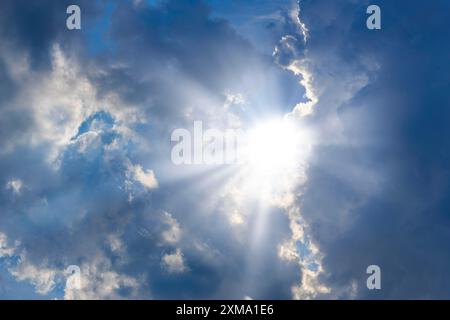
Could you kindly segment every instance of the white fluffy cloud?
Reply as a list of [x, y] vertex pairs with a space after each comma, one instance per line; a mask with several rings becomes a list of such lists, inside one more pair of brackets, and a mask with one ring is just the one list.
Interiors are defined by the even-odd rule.
[[56, 284], [56, 278], [61, 272], [58, 270], [47, 266], [48, 262], [44, 261], [39, 265], [35, 265], [34, 263], [30, 262], [28, 258], [26, 253], [21, 253], [19, 264], [15, 267], [9, 270], [12, 275], [19, 281], [29, 281], [35, 288], [36, 292], [40, 294], [45, 295], [51, 292], [54, 288]]
[[163, 220], [167, 227], [167, 229], [162, 232], [162, 238], [165, 243], [170, 244], [175, 244], [180, 240], [182, 231], [180, 226], [176, 219], [174, 219], [170, 213], [166, 212], [164, 212], [164, 216]]
[[16, 250], [16, 246], [12, 246], [8, 244], [8, 240], [6, 235], [5, 234], [0, 232], [0, 258], [4, 257], [8, 257], [13, 255], [14, 254]]
[[[51, 50], [51, 68], [46, 71], [37, 72], [32, 70], [27, 62], [18, 72], [15, 63], [11, 62], [9, 67], [16, 80], [22, 84], [19, 91], [12, 102], [15, 109], [31, 115], [33, 127], [28, 128], [33, 130], [32, 134], [11, 142], [1, 152], [11, 152], [16, 147], [23, 145], [34, 147], [47, 143], [50, 147], [48, 162], [54, 162], [62, 151], [70, 142], [77, 132], [79, 126], [87, 117], [100, 110], [105, 110], [121, 121], [127, 123], [132, 123], [136, 121], [136, 109], [125, 103], [114, 92], [100, 97], [95, 86], [84, 72], [78, 59], [63, 51], [59, 44], [54, 44]], [[9, 56], [12, 52], [6, 52], [4, 60], [10, 61]], [[90, 73], [102, 72], [92, 67]]]
[[150, 189], [154, 189], [158, 187], [158, 182], [153, 171], [149, 169], [144, 171], [141, 165], [134, 165], [129, 169], [134, 179], [144, 186], [145, 188]]
[[182, 273], [186, 271], [187, 269], [184, 259], [183, 255], [180, 249], [176, 249], [175, 253], [167, 254], [163, 255], [162, 260], [162, 264], [163, 268], [167, 270], [170, 273]]
[[[110, 261], [105, 257], [101, 255], [98, 255], [89, 262], [85, 263], [80, 266], [80, 272], [81, 270], [79, 287], [66, 285], [64, 298], [67, 300], [85, 300], [92, 299], [96, 300], [107, 299], [113, 299], [132, 298], [137, 296], [139, 285], [139, 281], [132, 277], [114, 271]], [[129, 294], [126, 297], [121, 295], [121, 290], [130, 290]]]

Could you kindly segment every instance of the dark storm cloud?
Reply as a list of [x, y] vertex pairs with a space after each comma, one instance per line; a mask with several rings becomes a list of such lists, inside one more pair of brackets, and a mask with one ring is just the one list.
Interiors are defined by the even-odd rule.
[[[319, 83], [331, 73], [336, 84], [346, 78], [348, 70], [352, 70], [355, 80], [362, 74], [367, 75], [368, 82], [348, 100], [326, 104], [319, 100], [316, 110], [316, 121], [323, 124], [329, 115], [335, 113], [342, 125], [343, 141], [334, 145], [332, 137], [324, 133], [321, 146], [317, 146], [308, 175], [309, 179], [303, 199], [302, 212], [310, 224], [312, 233], [325, 257], [323, 263], [328, 275], [323, 280], [333, 288], [343, 288], [356, 279], [359, 298], [448, 298], [450, 283], [446, 274], [450, 259], [448, 247], [449, 171], [449, 98], [445, 91], [449, 84], [448, 70], [450, 66], [446, 57], [450, 49], [450, 34], [445, 26], [449, 18], [449, 2], [437, 1], [432, 4], [416, 1], [402, 4], [390, 1], [378, 1], [382, 11], [382, 30], [370, 31], [365, 28], [365, 9], [367, 4], [351, 1], [302, 1], [302, 18], [309, 30], [308, 57], [312, 59], [313, 75]], [[380, 265], [382, 272], [382, 291], [368, 291], [365, 285], [365, 268], [372, 264]]]

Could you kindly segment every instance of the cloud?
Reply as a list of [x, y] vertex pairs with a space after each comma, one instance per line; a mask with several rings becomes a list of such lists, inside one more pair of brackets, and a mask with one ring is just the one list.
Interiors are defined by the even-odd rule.
[[26, 252], [20, 255], [20, 260], [19, 265], [9, 270], [12, 275], [19, 281], [29, 281], [35, 288], [37, 293], [44, 295], [49, 293], [55, 288], [56, 282], [56, 278], [58, 274], [58, 270], [53, 269], [48, 267], [45, 262], [40, 265], [35, 265], [28, 260]]
[[148, 170], [144, 171], [140, 165], [135, 165], [130, 168], [130, 170], [133, 174], [133, 178], [140, 183], [145, 187], [149, 189], [153, 189], [158, 187], [158, 181], [157, 181], [154, 173], [152, 170]]
[[164, 241], [168, 244], [175, 244], [180, 240], [182, 232], [179, 224], [176, 219], [174, 219], [170, 213], [166, 212], [164, 212], [164, 221], [168, 228], [168, 229], [162, 232], [162, 236], [163, 240]]
[[23, 187], [24, 186], [22, 181], [19, 179], [11, 179], [11, 180], [7, 182], [6, 187], [7, 189], [12, 191], [15, 195], [20, 195], [21, 191]]
[[[66, 33], [57, 27], [66, 10], [55, 4], [36, 19], [36, 23], [50, 28], [42, 43], [37, 41], [22, 18], [7, 20], [19, 28], [12, 45], [2, 34], [0, 57], [0, 93], [5, 96], [1, 108], [2, 115], [1, 138], [5, 143], [0, 153], [0, 180], [3, 186], [16, 177], [25, 182], [27, 190], [15, 199], [5, 187], [0, 190], [1, 225], [9, 240], [21, 240], [15, 251], [25, 256], [9, 270], [18, 281], [31, 283], [40, 296], [74, 299], [97, 298], [158, 298], [223, 296], [239, 298], [247, 294], [257, 297], [289, 295], [289, 280], [297, 275], [293, 271], [285, 272], [277, 293], [270, 290], [278, 280], [270, 279], [258, 295], [255, 288], [229, 284], [229, 278], [246, 280], [247, 251], [245, 241], [249, 236], [249, 227], [240, 235], [231, 229], [229, 216], [222, 211], [222, 196], [210, 190], [223, 190], [221, 173], [211, 175], [211, 180], [198, 178], [193, 171], [182, 172], [171, 165], [168, 138], [173, 127], [188, 126], [196, 119], [203, 120], [207, 126], [241, 126], [242, 112], [269, 112], [271, 104], [282, 110], [302, 96], [294, 79], [271, 61], [270, 53], [260, 53], [225, 21], [211, 17], [211, 9], [201, 1], [167, 1], [155, 6], [120, 2], [113, 6], [109, 17], [106, 8], [87, 2], [82, 3], [83, 31], [103, 19], [108, 20], [108, 39], [99, 39], [105, 46], [94, 54], [90, 50], [91, 33]], [[78, 264], [83, 275], [83, 289], [76, 291], [66, 287], [63, 296], [59, 290], [66, 280], [65, 267]], [[260, 250], [268, 265], [277, 265], [282, 275], [283, 265], [272, 259], [277, 254], [275, 245]], [[286, 223], [273, 216], [271, 238], [282, 239]], [[18, 4], [12, 2], [1, 4], [5, 11], [20, 13]], [[244, 205], [246, 219], [253, 216], [250, 207]], [[184, 277], [171, 277], [181, 272]], [[202, 277], [210, 279], [206, 285]]]
[[[243, 36], [227, 21], [213, 16], [212, 8], [201, 1], [169, 1], [154, 5], [119, 2], [108, 8], [83, 2], [83, 30], [99, 21], [108, 22], [104, 37], [89, 33], [73, 34], [72, 40], [57, 27], [59, 17], [49, 27], [52, 31], [41, 45], [36, 45], [34, 36], [24, 31], [17, 34], [17, 47], [2, 41], [2, 90], [7, 98], [1, 113], [17, 122], [0, 137], [8, 143], [0, 155], [1, 179], [5, 185], [14, 177], [21, 177], [29, 189], [18, 199], [12, 199], [10, 193], [1, 190], [1, 226], [16, 226], [4, 231], [9, 239], [20, 240], [19, 252], [26, 252], [26, 259], [12, 269], [17, 279], [33, 283], [38, 293], [46, 297], [58, 294], [57, 290], [65, 280], [63, 273], [67, 265], [79, 265], [83, 275], [83, 287], [79, 292], [66, 287], [64, 297], [69, 299], [146, 297], [166, 298], [183, 297], [196, 298], [217, 297], [292, 298], [292, 291], [308, 262], [320, 263], [321, 256], [311, 251], [313, 240], [307, 236], [298, 236], [299, 224], [294, 201], [296, 188], [304, 185], [306, 167], [281, 179], [283, 188], [269, 200], [262, 216], [256, 203], [258, 196], [248, 197], [247, 191], [254, 188], [245, 183], [245, 177], [222, 170], [200, 171], [174, 167], [170, 161], [170, 133], [174, 128], [190, 126], [194, 120], [202, 120], [206, 127], [247, 127], [265, 116], [282, 115], [291, 110], [299, 103], [314, 104], [316, 91], [303, 89], [300, 82], [313, 88], [313, 78], [306, 78], [307, 67], [300, 73], [292, 72], [294, 57], [304, 49], [303, 44], [296, 46], [295, 40], [304, 38], [306, 30], [290, 6], [279, 9], [270, 4], [261, 14], [281, 18], [264, 43], [270, 43], [270, 50], [262, 49]], [[286, 254], [278, 254], [280, 247], [296, 251], [296, 261], [282, 259]], [[61, 8], [56, 6], [43, 13], [45, 20], [53, 21]], [[302, 261], [299, 249], [302, 245], [312, 252]], [[103, 46], [91, 52], [92, 37]], [[280, 46], [279, 54], [272, 57], [273, 45]], [[290, 33], [295, 39], [288, 37], [280, 44], [280, 37]], [[22, 64], [12, 58], [17, 55]], [[181, 272], [184, 277], [172, 277]]]
[[[445, 32], [437, 26], [445, 23], [446, 16], [438, 14], [445, 6], [442, 1], [427, 9], [419, 1], [411, 3], [406, 9], [388, 1], [381, 1], [378, 5], [382, 8], [383, 26], [379, 33], [370, 32], [365, 26], [367, 2], [343, 1], [300, 1], [300, 18], [309, 31], [305, 46], [306, 50], [289, 56], [288, 65], [299, 66], [309, 74], [309, 86], [316, 97], [313, 112], [309, 117], [321, 143], [315, 146], [306, 174], [307, 180], [298, 199], [304, 231], [318, 249], [323, 273], [314, 276], [330, 291], [316, 291], [315, 296], [323, 298], [402, 298], [445, 297], [448, 284], [438, 270], [447, 265], [445, 244], [446, 233], [433, 226], [444, 221], [442, 216], [449, 206], [444, 196], [448, 191], [435, 177], [444, 173], [439, 150], [445, 142], [429, 132], [446, 132], [445, 126], [429, 113], [432, 97], [439, 96], [440, 105], [445, 105], [448, 99], [429, 86], [426, 77], [415, 76], [447, 63], [435, 50], [439, 40], [446, 37]], [[379, 264], [384, 272], [384, 290], [374, 292], [366, 289], [364, 269], [374, 263]], [[302, 297], [311, 292], [307, 269], [303, 269], [302, 282], [294, 292], [297, 297]], [[439, 22], [419, 26], [410, 22], [418, 15], [437, 15]], [[282, 255], [290, 259], [297, 258], [291, 242], [281, 249]], [[435, 36], [431, 39], [416, 44], [413, 36], [431, 31]], [[448, 77], [433, 71], [435, 81], [442, 86], [448, 82]], [[401, 93], [412, 88], [422, 88], [406, 95]], [[447, 112], [439, 107], [437, 113], [445, 117]], [[429, 264], [416, 263], [420, 261], [434, 261]], [[434, 63], [421, 63], [430, 59]], [[425, 188], [422, 181], [428, 181]]]
[[180, 249], [177, 249], [174, 253], [170, 254], [165, 254], [162, 258], [162, 266], [170, 273], [182, 273], [186, 271], [187, 269], [183, 256], [183, 255]]
[[111, 269], [111, 262], [106, 258], [102, 256], [97, 256], [89, 262], [81, 265], [80, 268], [81, 272], [80, 277], [80, 286], [78, 287], [65, 286], [64, 297], [67, 300], [90, 300], [115, 299], [132, 298], [137, 296], [138, 286], [138, 280], [132, 277], [122, 274], [117, 273]]
[[[0, 255], [9, 259], [20, 255], [21, 261], [9, 267], [12, 275], [21, 282], [29, 282], [41, 296], [72, 299], [171, 298], [374, 298], [447, 297], [449, 282], [443, 271], [448, 267], [447, 202], [448, 133], [445, 89], [449, 78], [440, 72], [448, 64], [445, 25], [448, 13], [443, 1], [430, 8], [416, 2], [408, 7], [381, 0], [384, 28], [377, 34], [365, 30], [366, 3], [349, 0], [333, 1], [226, 2], [195, 1], [164, 1], [150, 5], [143, 2], [82, 2], [83, 33], [66, 32], [63, 5], [48, 1], [39, 8], [24, 1], [3, 1], [0, 5], [0, 143], [0, 212]], [[206, 128], [247, 128], [265, 117], [287, 115], [315, 133], [310, 157], [279, 179], [281, 189], [261, 202], [260, 186], [251, 185], [231, 168], [190, 168], [173, 166], [170, 160], [170, 132], [176, 128], [191, 128], [193, 120], [202, 120]], [[383, 291], [378, 293], [365, 291], [365, 267], [377, 262], [383, 270]], [[69, 265], [81, 266], [83, 285], [78, 291], [65, 287], [64, 295], [59, 292], [65, 281], [64, 269]], [[435, 18], [436, 23], [413, 24], [421, 10]], [[427, 29], [433, 37], [423, 36]]]
[[0, 258], [12, 256], [15, 252], [16, 250], [16, 246], [12, 246], [8, 245], [8, 241], [7, 237], [4, 233], [0, 233]]

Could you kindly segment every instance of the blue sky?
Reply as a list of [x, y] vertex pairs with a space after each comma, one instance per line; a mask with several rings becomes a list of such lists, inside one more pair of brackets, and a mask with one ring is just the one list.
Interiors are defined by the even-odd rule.
[[[450, 279], [449, 160], [449, 71], [450, 34], [446, 26], [450, 18], [450, 4], [445, 0], [426, 1], [285, 0], [257, 0], [77, 1], [82, 13], [81, 30], [66, 29], [66, 8], [73, 2], [44, 0], [38, 2], [5, 0], [0, 2], [0, 299], [247, 299], [349, 299], [450, 298]], [[171, 132], [178, 128], [192, 128], [194, 121], [202, 121], [206, 128], [256, 128], [267, 119], [290, 119], [302, 135], [301, 146], [288, 166], [268, 176], [241, 166], [175, 165], [171, 160]], [[373, 3], [381, 8], [382, 30], [366, 29], [366, 8]], [[382, 290], [368, 290], [366, 267], [378, 264], [382, 273]], [[67, 266], [79, 266], [81, 283], [76, 289], [68, 284]], [[270, 142], [277, 132], [265, 132], [259, 137], [265, 157], [273, 156]]]

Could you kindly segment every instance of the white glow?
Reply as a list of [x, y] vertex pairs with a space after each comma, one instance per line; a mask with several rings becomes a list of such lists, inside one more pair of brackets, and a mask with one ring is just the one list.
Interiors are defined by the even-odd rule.
[[291, 122], [279, 120], [272, 120], [258, 125], [249, 131], [247, 149], [248, 164], [255, 170], [265, 175], [269, 175], [288, 168], [292, 166], [296, 161], [296, 156], [298, 152], [299, 142], [299, 132]]
[[304, 165], [311, 141], [306, 132], [297, 126], [293, 121], [286, 119], [270, 119], [270, 120], [259, 123], [247, 132], [245, 147], [243, 151], [244, 161], [243, 174], [249, 189], [265, 197], [272, 194], [281, 192], [287, 188], [298, 173], [299, 166]]

